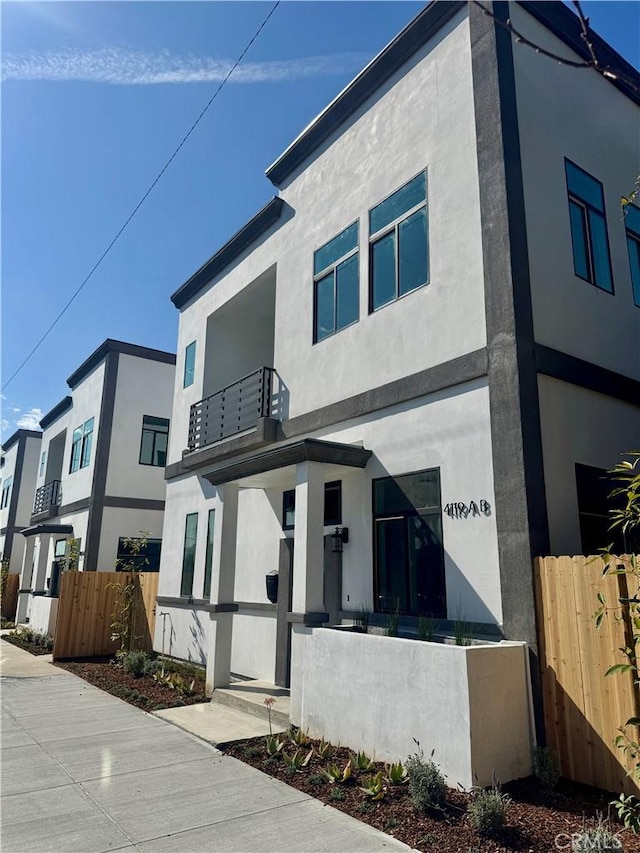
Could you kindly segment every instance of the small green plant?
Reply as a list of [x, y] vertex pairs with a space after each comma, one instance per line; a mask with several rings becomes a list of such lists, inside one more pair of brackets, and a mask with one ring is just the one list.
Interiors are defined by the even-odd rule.
[[494, 784], [490, 789], [476, 789], [468, 810], [471, 825], [481, 834], [488, 837], [495, 837], [505, 825], [507, 810], [511, 798], [501, 792], [498, 785]]
[[398, 637], [399, 618], [400, 614], [399, 609], [399, 600], [396, 598], [393, 611], [388, 615], [387, 620], [386, 631], [385, 629], [386, 636], [393, 637]]
[[276, 736], [270, 735], [265, 738], [265, 744], [267, 752], [270, 757], [278, 756], [283, 751], [285, 741]]
[[351, 777], [353, 768], [350, 758], [342, 770], [337, 764], [331, 764], [327, 766], [327, 768], [322, 771], [328, 782], [332, 784], [337, 782], [342, 783], [346, 783]]
[[433, 641], [437, 624], [437, 620], [429, 616], [420, 616], [418, 622], [418, 638], [422, 641]]
[[155, 672], [151, 678], [156, 681], [173, 690], [181, 696], [188, 697], [194, 695], [195, 691], [195, 678], [190, 682], [177, 672], [166, 672], [163, 665], [160, 670]]
[[368, 814], [373, 810], [373, 806], [371, 802], [367, 799], [365, 799], [358, 804], [356, 808], [359, 813], [364, 814]]
[[387, 778], [390, 784], [395, 785], [403, 784], [408, 781], [408, 773], [402, 762], [386, 764]]
[[307, 733], [300, 728], [297, 728], [291, 725], [287, 733], [289, 738], [292, 743], [298, 746], [305, 746], [308, 744], [309, 740]]
[[583, 826], [582, 830], [573, 836], [572, 848], [573, 853], [605, 853], [605, 851], [623, 851], [623, 845], [618, 836], [611, 831], [608, 820], [603, 819], [603, 816], [599, 813], [596, 825], [591, 827]]
[[248, 759], [252, 759], [256, 758], [261, 755], [262, 751], [260, 747], [254, 746], [247, 746], [243, 748], [243, 755]]
[[364, 605], [362, 604], [357, 607], [356, 614], [354, 621], [354, 626], [358, 632], [368, 635], [371, 621], [371, 611]]
[[128, 672], [136, 677], [140, 677], [145, 674], [147, 659], [146, 653], [142, 651], [131, 651], [121, 657], [121, 662], [125, 671]]
[[430, 810], [441, 810], [446, 803], [446, 788], [445, 777], [433, 760], [434, 750], [428, 760], [416, 740], [417, 752], [407, 758], [406, 767], [409, 779], [409, 789], [415, 810], [419, 812], [426, 812]]
[[284, 750], [282, 754], [285, 766], [288, 770], [293, 769], [294, 772], [300, 772], [307, 767], [313, 755], [313, 749], [310, 749], [305, 758], [302, 752], [298, 749], [291, 757]]
[[559, 763], [557, 754], [554, 750], [547, 746], [536, 746], [533, 751], [532, 759], [534, 776], [545, 789], [549, 791], [553, 790], [557, 785], [560, 778]]
[[374, 801], [378, 801], [383, 799], [386, 791], [383, 780], [383, 771], [379, 771], [378, 773], [364, 780], [364, 784], [360, 786], [360, 790], [369, 798]]
[[162, 665], [160, 661], [154, 658], [149, 658], [148, 655], [145, 664], [144, 671], [144, 675], [152, 677], [158, 672], [162, 669]]
[[80, 550], [81, 544], [81, 540], [77, 538], [71, 537], [66, 540], [65, 549], [65, 555], [60, 559], [63, 571], [79, 571], [79, 566], [80, 558], [83, 554]]
[[324, 785], [326, 781], [325, 777], [323, 775], [316, 773], [309, 775], [309, 783], [314, 786], [318, 787]]
[[371, 758], [362, 750], [357, 753], [351, 752], [351, 763], [353, 768], [357, 771], [368, 771], [374, 766], [374, 760]]
[[271, 710], [276, 701], [274, 697], [266, 697], [263, 703], [267, 708], [268, 714], [269, 732], [271, 736], [273, 734], [272, 729]]
[[331, 790], [329, 794], [329, 798], [334, 801], [343, 801], [346, 799], [346, 795], [343, 789], [334, 787]]
[[618, 799], [612, 801], [610, 804], [616, 812], [620, 821], [624, 826], [635, 834], [640, 834], [640, 800], [636, 797], [632, 795], [627, 796], [620, 794]]
[[454, 623], [454, 637], [455, 645], [460, 646], [468, 646], [472, 645], [472, 641], [474, 630], [474, 625], [463, 618], [459, 619], [456, 619]]
[[393, 829], [399, 825], [399, 821], [395, 818], [391, 817], [386, 819], [383, 826], [386, 831]]
[[319, 744], [315, 748], [316, 753], [319, 758], [323, 760], [329, 757], [331, 749], [331, 742], [325, 741], [323, 737]]

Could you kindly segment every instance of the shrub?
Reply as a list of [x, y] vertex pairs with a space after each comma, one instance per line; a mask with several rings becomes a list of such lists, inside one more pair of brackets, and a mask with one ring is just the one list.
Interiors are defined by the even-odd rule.
[[338, 787], [333, 787], [330, 791], [329, 798], [334, 801], [343, 801], [346, 799], [346, 795], [343, 789]]
[[325, 784], [325, 778], [320, 774], [316, 773], [309, 776], [309, 783], [314, 786], [320, 786]]
[[121, 663], [126, 672], [128, 672], [136, 677], [141, 677], [145, 672], [147, 661], [147, 656], [145, 652], [141, 651], [131, 651], [121, 657]]
[[469, 815], [472, 826], [483, 835], [491, 837], [497, 835], [505, 824], [507, 808], [510, 802], [509, 797], [501, 792], [498, 786], [494, 785], [491, 789], [478, 789], [469, 807]]
[[433, 751], [430, 758], [426, 759], [420, 747], [415, 754], [407, 758], [406, 765], [407, 772], [409, 779], [409, 788], [413, 804], [416, 811], [423, 812], [433, 809], [441, 809], [446, 801], [446, 787], [445, 778], [439, 768], [432, 760]]
[[604, 820], [600, 814], [596, 826], [588, 828], [583, 827], [582, 831], [573, 836], [572, 849], [573, 853], [605, 853], [605, 851], [623, 851], [623, 845], [621, 841], [609, 828], [608, 820]]
[[535, 776], [545, 789], [552, 790], [557, 784], [560, 777], [558, 756], [554, 750], [545, 746], [538, 746], [534, 748], [533, 757], [533, 770]]
[[154, 658], [147, 658], [144, 667], [144, 675], [148, 676], [152, 676], [162, 668], [162, 664], [158, 659]]

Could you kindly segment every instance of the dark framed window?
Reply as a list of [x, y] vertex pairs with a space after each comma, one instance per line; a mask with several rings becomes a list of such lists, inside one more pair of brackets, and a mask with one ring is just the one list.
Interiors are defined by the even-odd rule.
[[565, 166], [575, 275], [607, 292], [613, 293], [613, 283], [606, 220], [603, 187], [601, 183], [571, 161], [565, 159]]
[[12, 483], [12, 476], [9, 476], [2, 481], [2, 489], [0, 499], [0, 509], [4, 509], [8, 506]]
[[396, 477], [387, 477], [373, 481], [374, 571], [375, 606], [377, 612], [392, 612], [397, 609], [401, 614], [446, 618], [446, 595], [439, 469], [435, 468]]
[[116, 566], [116, 571], [124, 571], [159, 572], [162, 540], [158, 539], [147, 539], [146, 545], [137, 555], [134, 544], [141, 540], [134, 537], [119, 537]]
[[632, 204], [626, 206], [625, 216], [626, 236], [634, 301], [635, 305], [640, 307], [640, 208]]
[[39, 477], [42, 477], [44, 473], [45, 469], [47, 453], [47, 451], [43, 451], [41, 457], [40, 468], [39, 473]]
[[65, 557], [67, 553], [67, 539], [56, 539], [54, 546], [54, 558], [57, 560]]
[[369, 265], [370, 269], [369, 292], [369, 313], [428, 283], [429, 279], [428, 215], [427, 208], [427, 172], [422, 172], [375, 207], [369, 213]]
[[196, 342], [194, 341], [188, 345], [185, 350], [185, 357], [183, 381], [183, 387], [186, 388], [193, 384], [195, 376], [195, 366], [196, 346]]
[[[333, 481], [325, 484], [324, 489], [324, 526], [340, 525], [342, 521], [341, 481]], [[283, 505], [282, 524], [283, 530], [292, 530], [295, 526], [295, 489], [283, 491]]]
[[166, 466], [169, 426], [170, 421], [168, 419], [144, 415], [143, 420], [139, 464], [162, 467]]
[[206, 545], [205, 565], [203, 589], [203, 598], [209, 600], [211, 592], [211, 580], [213, 557], [214, 529], [215, 527], [215, 509], [211, 509], [208, 514], [207, 542]]
[[612, 553], [617, 554], [629, 553], [640, 548], [640, 535], [631, 531], [625, 538], [619, 527], [609, 531], [611, 522], [610, 510], [623, 508], [626, 503], [623, 496], [610, 497], [610, 493], [620, 485], [611, 476], [607, 470], [592, 466], [576, 463], [575, 468], [576, 486], [581, 538], [581, 547], [584, 555], [594, 555], [604, 548], [612, 547]]
[[73, 431], [70, 467], [70, 474], [80, 469], [88, 466], [90, 462], [94, 424], [94, 418], [91, 418], [81, 425]]
[[180, 596], [191, 597], [193, 592], [193, 584], [195, 563], [198, 517], [198, 513], [186, 514], [182, 570]]
[[359, 320], [359, 257], [358, 246], [359, 225], [356, 221], [314, 253], [314, 344]]

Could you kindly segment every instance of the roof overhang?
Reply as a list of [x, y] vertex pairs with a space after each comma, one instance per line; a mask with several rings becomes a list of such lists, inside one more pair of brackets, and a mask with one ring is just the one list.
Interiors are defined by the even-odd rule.
[[68, 536], [73, 534], [73, 525], [51, 524], [42, 523], [40, 524], [25, 528], [21, 532], [23, 536], [28, 537], [36, 535], [51, 534], [58, 534], [61, 536]]
[[201, 475], [212, 484], [216, 486], [231, 482], [247, 481], [258, 475], [284, 468], [306, 461], [322, 463], [333, 466], [343, 466], [364, 469], [373, 452], [359, 446], [307, 438], [302, 440], [254, 454], [243, 459], [222, 462], [213, 470]]

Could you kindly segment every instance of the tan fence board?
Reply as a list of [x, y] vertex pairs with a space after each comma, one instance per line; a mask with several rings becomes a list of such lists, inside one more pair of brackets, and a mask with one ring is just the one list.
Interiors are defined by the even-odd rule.
[[638, 714], [638, 691], [631, 674], [604, 676], [613, 664], [626, 662], [618, 648], [626, 646], [630, 636], [625, 636], [625, 624], [610, 614], [604, 619], [600, 630], [596, 631], [593, 615], [598, 606], [597, 593], [602, 592], [610, 606], [618, 601], [618, 576], [602, 576], [603, 563], [600, 557], [563, 557], [536, 558], [534, 565], [540, 649], [540, 660], [545, 724], [548, 744], [558, 753], [562, 775], [573, 780], [615, 791], [639, 794], [637, 785], [627, 774], [634, 762], [613, 745], [618, 727], [630, 717]]
[[16, 573], [12, 573], [7, 575], [3, 589], [2, 600], [0, 604], [0, 608], [2, 617], [11, 621], [15, 620], [17, 608], [19, 583], [20, 581], [20, 575]]

